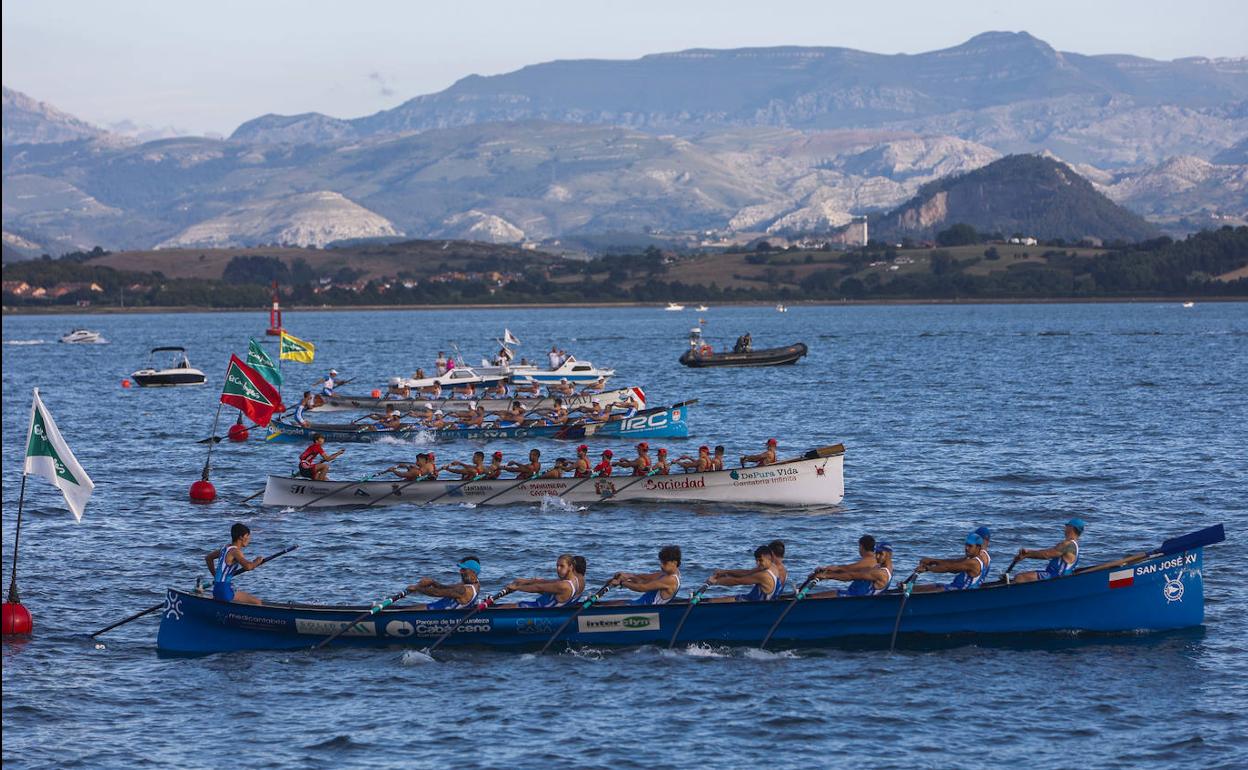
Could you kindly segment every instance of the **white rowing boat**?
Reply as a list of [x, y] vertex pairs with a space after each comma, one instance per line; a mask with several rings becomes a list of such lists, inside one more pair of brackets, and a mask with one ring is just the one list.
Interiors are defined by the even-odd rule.
[[[354, 410], [383, 411], [388, 404], [402, 411], [420, 410], [429, 404], [448, 413], [464, 413], [480, 405], [488, 411], [500, 411], [508, 408], [515, 401], [519, 401], [528, 412], [537, 409], [550, 409], [554, 407], [555, 396], [535, 398], [519, 396], [504, 398], [492, 398], [444, 397], [440, 399], [420, 398], [403, 399], [395, 396], [381, 397], [343, 395], [317, 396], [315, 408], [307, 411], [321, 412]], [[561, 397], [567, 409], [590, 406], [595, 398], [606, 404], [621, 403], [636, 401], [636, 408], [644, 409], [646, 405], [645, 395], [640, 387], [614, 389], [596, 393], [579, 393]]]
[[426, 503], [435, 499], [452, 504], [495, 504], [540, 503], [546, 498], [561, 498], [574, 505], [602, 501], [672, 503], [715, 502], [719, 503], [805, 507], [831, 506], [840, 503], [844, 495], [843, 444], [809, 451], [799, 459], [763, 467], [735, 468], [703, 473], [678, 473], [639, 478], [630, 476], [601, 477], [588, 480], [571, 477], [520, 482], [514, 479], [476, 481], [465, 484], [460, 480], [445, 479], [407, 483], [397, 479], [393, 481], [314, 481], [303, 478], [274, 475], [268, 476], [262, 504], [279, 507], [323, 507]]

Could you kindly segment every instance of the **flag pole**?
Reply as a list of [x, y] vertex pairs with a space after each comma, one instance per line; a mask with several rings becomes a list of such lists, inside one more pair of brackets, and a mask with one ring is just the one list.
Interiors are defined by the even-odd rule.
[[11, 576], [11, 580], [9, 588], [7, 602], [13, 604], [20, 604], [20, 600], [16, 583], [16, 572], [18, 557], [18, 549], [24, 502], [24, 491], [26, 479], [26, 472], [23, 470], [19, 500], [17, 522], [15, 530], [15, 537]]
[[[202, 475], [202, 479], [207, 481], [209, 477], [210, 465], [210, 460], [214, 441], [208, 443], [208, 451], [206, 460]], [[224, 403], [219, 402], [215, 415], [210, 435], [215, 437], [219, 419]]]

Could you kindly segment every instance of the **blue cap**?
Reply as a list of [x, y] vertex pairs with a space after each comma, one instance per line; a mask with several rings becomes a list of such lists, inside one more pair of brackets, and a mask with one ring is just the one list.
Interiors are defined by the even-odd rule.
[[893, 552], [893, 548], [890, 543], [885, 541], [881, 541], [876, 544], [874, 551], [875, 553], [879, 553], [886, 552], [891, 553]]
[[458, 569], [466, 569], [471, 571], [475, 574], [479, 574], [481, 567], [479, 561], [472, 559], [467, 559], [457, 564]]
[[972, 532], [967, 535], [965, 541], [967, 545], [983, 545], [983, 538], [979, 534]]
[[985, 540], [991, 540], [991, 531], [989, 527], [985, 526], [981, 526], [974, 530], [974, 533], [978, 535]]
[[1082, 534], [1086, 526], [1084, 521], [1081, 518], [1075, 517], [1067, 521], [1065, 525], [1072, 527]]

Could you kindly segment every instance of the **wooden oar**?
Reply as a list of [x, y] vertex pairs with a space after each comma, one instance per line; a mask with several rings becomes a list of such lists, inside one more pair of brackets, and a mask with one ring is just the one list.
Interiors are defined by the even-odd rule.
[[804, 582], [799, 587], [796, 593], [770, 628], [760, 644], [760, 649], [764, 649], [783, 620], [801, 599], [805, 598], [810, 587], [817, 583], [818, 579], [813, 571]]
[[896, 618], [890, 641], [890, 646], [889, 650], [890, 654], [894, 651], [903, 611], [908, 598], [912, 591], [914, 582], [919, 574], [916, 569], [902, 584], [902, 598]]
[[579, 510], [584, 511], [599, 503], [603, 502], [616, 496], [621, 492], [635, 484], [641, 481], [651, 477], [657, 473], [659, 469], [657, 467], [642, 476], [637, 476], [627, 483], [623, 485], [618, 489], [612, 491], [596, 500], [592, 501]]
[[452, 635], [469, 620], [481, 611], [488, 608], [504, 597], [512, 592], [512, 588], [505, 588], [500, 591], [486, 598], [462, 617], [452, 628], [445, 632], [429, 647], [424, 650], [425, 654], [429, 655], [448, 638]]
[[597, 603], [610, 589], [614, 580], [614, 577], [583, 602], [580, 606], [559, 628], [546, 642], [537, 654], [539, 655], [544, 654], [549, 647], [576, 618], [585, 610]]
[[1002, 578], [1005, 581], [1006, 585], [1010, 585], [1010, 573], [1023, 557], [1017, 554], [1010, 563], [1004, 572]]
[[[165, 605], [163, 601], [155, 605], [112, 624], [89, 635], [92, 639], [104, 633], [125, 624], [156, 611]], [[257, 568], [285, 554], [295, 550], [299, 547], [295, 545], [286, 548], [269, 556], [263, 558]]]
[[366, 612], [362, 614], [340, 629], [311, 648], [313, 653], [335, 640], [360, 623], [407, 596], [409, 592], [406, 588], [398, 593], [382, 601], [375, 604]]
[[711, 584], [709, 582], [704, 584], [690, 595], [688, 607], [682, 616], [669, 642], [668, 649], [672, 649], [676, 643], [677, 638], [694, 606], [700, 602], [703, 594], [710, 588]]
[[315, 498], [314, 499], [295, 508], [294, 512], [301, 511], [330, 496], [349, 490], [356, 488], [383, 473], [387, 472], [390, 468], [387, 468], [368, 475], [356, 482], [344, 487], [332, 490]]

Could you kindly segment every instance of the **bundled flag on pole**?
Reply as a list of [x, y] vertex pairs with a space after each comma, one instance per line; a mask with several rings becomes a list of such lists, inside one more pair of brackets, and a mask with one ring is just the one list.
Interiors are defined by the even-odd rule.
[[79, 464], [65, 442], [52, 417], [42, 402], [37, 387], [34, 393], [25, 460], [24, 475], [42, 477], [62, 491], [68, 507], [80, 523], [85, 506], [94, 490], [94, 483]]
[[505, 328], [504, 335], [504, 345], [519, 345], [520, 341], [510, 332], [510, 330]]
[[285, 411], [279, 392], [256, 371], [245, 364], [237, 356], [232, 354], [230, 360], [220, 401], [224, 404], [236, 407], [256, 424], [262, 426], [268, 425], [274, 412]]
[[279, 360], [292, 360], [303, 363], [312, 363], [314, 358], [315, 346], [311, 343], [299, 339], [283, 331], [280, 338]]
[[283, 382], [280, 370], [267, 353], [259, 342], [252, 338], [249, 342], [249, 349], [247, 357], [247, 364], [276, 387], [280, 388]]

